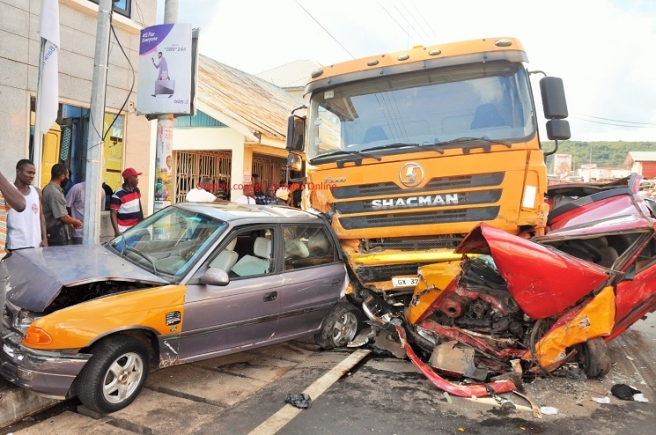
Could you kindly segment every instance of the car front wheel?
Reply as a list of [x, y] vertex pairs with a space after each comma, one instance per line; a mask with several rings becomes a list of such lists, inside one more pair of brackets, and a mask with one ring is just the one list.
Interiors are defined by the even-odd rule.
[[83, 405], [92, 410], [101, 413], [111, 413], [128, 406], [139, 394], [147, 377], [149, 368], [148, 361], [148, 353], [143, 344], [134, 338], [123, 336], [116, 336], [99, 343], [92, 349], [93, 356], [86, 365], [78, 380], [78, 396]]
[[332, 308], [324, 320], [320, 331], [315, 336], [315, 342], [323, 349], [331, 349], [346, 346], [357, 334], [361, 328], [362, 324], [362, 314], [356, 307], [347, 302], [340, 302]]

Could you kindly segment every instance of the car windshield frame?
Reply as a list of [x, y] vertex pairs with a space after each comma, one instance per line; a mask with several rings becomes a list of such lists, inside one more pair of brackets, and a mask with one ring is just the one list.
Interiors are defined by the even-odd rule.
[[196, 211], [189, 210], [172, 205], [145, 219], [105, 244], [108, 249], [139, 267], [161, 277], [171, 283], [176, 283], [181, 281], [205, 253], [226, 230], [230, 226], [227, 222]]
[[[537, 122], [528, 74], [522, 64], [503, 61], [496, 61], [482, 64], [462, 65], [412, 73], [383, 76], [372, 80], [346, 83], [319, 90], [312, 94], [308, 116], [308, 159], [324, 161], [340, 159], [349, 154], [375, 155], [418, 152], [439, 144], [440, 150], [463, 147], [460, 138], [475, 139], [504, 143], [524, 142], [537, 133]], [[372, 148], [379, 149], [374, 153], [365, 153]], [[387, 145], [395, 145], [382, 150]]]

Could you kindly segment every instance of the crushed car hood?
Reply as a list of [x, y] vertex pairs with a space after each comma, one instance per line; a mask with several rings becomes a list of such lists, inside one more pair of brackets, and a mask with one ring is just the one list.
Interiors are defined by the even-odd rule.
[[136, 266], [130, 262], [100, 245], [82, 245], [78, 246], [55, 247], [15, 250], [7, 260], [9, 272], [9, 291], [7, 295], [8, 300], [21, 308], [36, 312], [43, 312], [53, 301], [64, 287], [109, 280], [158, 284], [168, 284], [162, 278]]
[[609, 270], [591, 262], [585, 261], [562, 252], [513, 235], [482, 222], [464, 239], [456, 249], [457, 253], [474, 253], [491, 255], [500, 274], [507, 283], [508, 291], [526, 314], [535, 319], [541, 319], [561, 312], [600, 285], [609, 279]]

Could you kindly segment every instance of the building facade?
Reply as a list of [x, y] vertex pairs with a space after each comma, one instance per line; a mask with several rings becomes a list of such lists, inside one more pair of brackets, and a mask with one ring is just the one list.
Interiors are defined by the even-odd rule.
[[212, 178], [216, 191], [222, 191], [233, 201], [242, 196], [242, 184], [254, 182], [253, 175], [259, 175], [260, 188], [264, 191], [269, 184], [279, 184], [286, 176], [287, 151], [286, 144], [287, 116], [300, 104], [284, 90], [260, 78], [201, 55], [199, 59], [197, 102], [197, 112], [195, 116], [176, 118], [174, 122], [172, 171], [175, 175], [172, 198], [173, 202], [183, 202], [188, 190], [192, 188], [204, 177]]
[[[3, 134], [0, 144], [0, 169], [12, 181], [16, 162], [24, 157], [33, 159], [41, 176], [41, 187], [50, 180], [50, 169], [54, 163], [64, 163], [70, 168], [72, 181], [76, 183], [85, 180], [87, 142], [98, 15], [98, 0], [59, 0], [60, 45], [59, 50], [59, 109], [57, 121], [44, 138], [42, 158], [33, 156], [33, 136], [40, 50], [40, 37], [37, 32], [41, 7], [41, 0], [0, 0], [0, 94], [2, 98], [0, 124]], [[114, 190], [121, 185], [121, 170], [130, 166], [142, 171], [144, 184], [150, 180], [152, 153], [150, 140], [151, 130], [150, 122], [135, 113], [136, 88], [130, 91], [138, 69], [140, 28], [156, 24], [157, 0], [139, 0], [138, 5], [133, 0], [120, 0], [114, 4], [110, 40], [104, 125], [104, 150], [102, 179]], [[144, 208], [148, 209], [150, 197], [144, 196]]]

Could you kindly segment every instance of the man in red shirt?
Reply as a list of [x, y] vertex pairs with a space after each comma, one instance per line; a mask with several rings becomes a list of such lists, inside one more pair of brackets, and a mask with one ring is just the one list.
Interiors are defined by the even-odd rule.
[[113, 195], [111, 199], [111, 212], [110, 216], [115, 235], [119, 235], [143, 219], [143, 213], [140, 200], [141, 196], [138, 186], [139, 180], [138, 176], [143, 173], [137, 171], [133, 168], [126, 168], [122, 174], [124, 181], [122, 185]]

